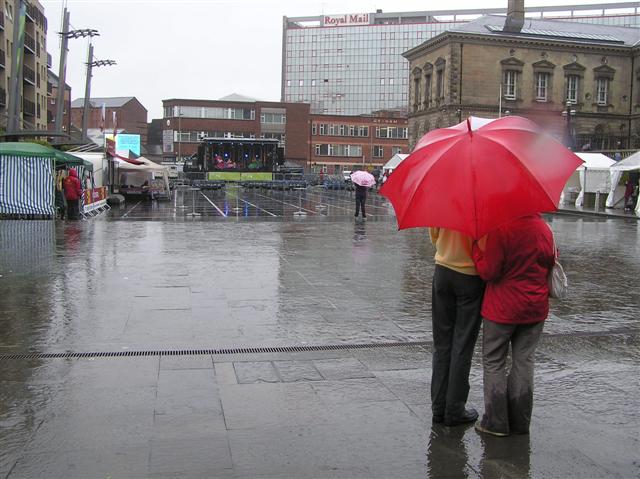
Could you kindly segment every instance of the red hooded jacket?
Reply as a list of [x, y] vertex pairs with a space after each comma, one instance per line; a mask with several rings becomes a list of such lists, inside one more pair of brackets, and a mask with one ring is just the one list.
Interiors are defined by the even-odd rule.
[[77, 175], [76, 170], [72, 168], [69, 172], [69, 176], [65, 179], [63, 185], [65, 198], [70, 201], [77, 201], [81, 197], [82, 193], [82, 189], [80, 181]]
[[538, 214], [520, 218], [509, 223], [488, 234], [484, 252], [474, 243], [472, 254], [479, 276], [487, 282], [481, 313], [484, 318], [498, 323], [517, 324], [529, 324], [544, 321], [548, 315], [549, 307], [548, 275], [554, 264], [554, 242], [552, 233], [549, 227]]

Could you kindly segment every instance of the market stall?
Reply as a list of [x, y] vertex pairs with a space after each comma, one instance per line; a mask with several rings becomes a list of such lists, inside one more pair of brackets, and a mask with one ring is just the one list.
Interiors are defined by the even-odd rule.
[[610, 188], [609, 167], [616, 162], [603, 154], [599, 153], [587, 153], [579, 152], [575, 154], [585, 162], [578, 167], [569, 179], [566, 184], [561, 195], [560, 202], [562, 204], [570, 203], [575, 200], [575, 206], [583, 206], [584, 202], [585, 193], [595, 193], [596, 197], [602, 194], [608, 193]]
[[93, 172], [93, 168], [91, 164], [69, 154], [41, 144], [24, 142], [8, 142], [0, 144], [0, 216], [7, 217], [20, 217], [25, 216], [31, 218], [44, 217], [53, 219], [56, 213], [55, 204], [55, 182], [56, 170], [74, 167], [81, 171]]
[[138, 197], [144, 199], [169, 199], [169, 192], [168, 167], [155, 163], [144, 157], [139, 157], [132, 161], [116, 157], [114, 161], [116, 169], [117, 188], [119, 193], [123, 194], [126, 197]]
[[[610, 181], [611, 187], [607, 198], [606, 205], [608, 207], [615, 207], [621, 198], [623, 198], [622, 194], [623, 189], [617, 186], [624, 172], [629, 172], [630, 176], [637, 177], [637, 174], [633, 176], [633, 172], [640, 172], [640, 151], [616, 163], [610, 167]], [[640, 201], [638, 201], [635, 208], [636, 215], [640, 215]], [[632, 187], [638, 187], [637, 184]]]

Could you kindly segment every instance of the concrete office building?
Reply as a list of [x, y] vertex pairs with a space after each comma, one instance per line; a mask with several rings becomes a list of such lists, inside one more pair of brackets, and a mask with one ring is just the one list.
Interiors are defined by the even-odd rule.
[[[505, 8], [386, 13], [382, 12], [283, 18], [281, 101], [309, 103], [313, 114], [350, 115], [369, 114], [378, 110], [395, 110], [408, 113], [409, 63], [401, 54], [445, 31], [462, 26], [472, 20], [485, 15], [507, 15], [506, 0]], [[613, 4], [595, 4], [575, 6], [527, 7], [524, 14], [529, 18], [563, 18], [570, 21], [633, 27], [640, 26], [638, 2], [622, 2]]]
[[[37, 131], [47, 130], [47, 99], [48, 77], [47, 71], [51, 61], [46, 49], [47, 20], [44, 14], [44, 9], [38, 1], [31, 0], [26, 6], [24, 43], [22, 55], [22, 80], [19, 88], [22, 100], [19, 109], [20, 113], [17, 119], [16, 128], [20, 130]], [[0, 7], [0, 127], [7, 128], [8, 116], [9, 97], [11, 88], [12, 53], [14, 42], [14, 30], [18, 23], [20, 15], [16, 10], [20, 2], [6, 1]]]

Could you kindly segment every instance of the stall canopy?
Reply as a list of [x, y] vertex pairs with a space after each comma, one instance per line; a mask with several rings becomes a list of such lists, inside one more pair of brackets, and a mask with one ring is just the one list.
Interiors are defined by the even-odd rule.
[[402, 154], [398, 153], [393, 156], [383, 167], [383, 171], [392, 171], [408, 156], [410, 155], [406, 154]]
[[0, 155], [5, 156], [53, 158], [56, 167], [64, 166], [69, 167], [82, 166], [89, 171], [93, 171], [93, 167], [92, 163], [73, 155], [41, 144], [25, 142], [7, 142], [5, 143], [0, 143]]
[[584, 202], [584, 196], [585, 192], [597, 192], [601, 193], [608, 192], [610, 188], [609, 173], [609, 167], [616, 162], [602, 153], [587, 153], [579, 152], [575, 154], [585, 162], [577, 168], [575, 173], [569, 178], [562, 195], [563, 197], [567, 191], [579, 192], [575, 202], [575, 206], [582, 206]]
[[[617, 203], [616, 194], [616, 188], [624, 171], [635, 171], [640, 170], [640, 151], [639, 151], [611, 166], [610, 171], [610, 175], [611, 187], [607, 198], [606, 205], [608, 207], [612, 207]], [[640, 214], [640, 201], [637, 202], [636, 209], [636, 214]]]

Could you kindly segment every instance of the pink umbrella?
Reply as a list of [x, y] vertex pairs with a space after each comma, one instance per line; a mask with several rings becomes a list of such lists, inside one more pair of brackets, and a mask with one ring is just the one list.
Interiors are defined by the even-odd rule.
[[362, 186], [367, 187], [371, 187], [375, 185], [376, 181], [374, 176], [368, 172], [359, 170], [351, 173], [350, 177], [353, 183]]

